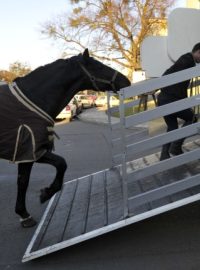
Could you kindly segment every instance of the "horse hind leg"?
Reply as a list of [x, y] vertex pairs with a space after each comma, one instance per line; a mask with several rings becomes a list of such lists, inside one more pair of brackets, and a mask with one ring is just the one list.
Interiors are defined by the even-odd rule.
[[32, 169], [33, 163], [20, 163], [18, 166], [18, 170], [17, 189], [17, 197], [15, 209], [15, 212], [21, 217], [20, 220], [22, 227], [31, 227], [35, 225], [36, 225], [36, 221], [32, 218], [26, 208], [26, 195], [30, 177], [31, 169]]
[[40, 200], [41, 203], [43, 203], [50, 199], [55, 193], [61, 190], [63, 182], [63, 178], [66, 170], [67, 169], [67, 165], [65, 159], [60, 156], [57, 155], [50, 152], [47, 152], [36, 162], [40, 163], [44, 163], [49, 164], [55, 167], [56, 169], [56, 175], [54, 180], [50, 186], [43, 189], [41, 189]]

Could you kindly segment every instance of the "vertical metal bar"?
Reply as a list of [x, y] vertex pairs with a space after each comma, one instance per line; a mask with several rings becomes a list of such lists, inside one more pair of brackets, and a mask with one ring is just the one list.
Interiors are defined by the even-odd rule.
[[108, 224], [108, 199], [107, 184], [107, 176], [106, 169], [103, 174], [104, 188], [104, 226], [107, 226]]
[[109, 128], [110, 134], [111, 150], [111, 157], [112, 163], [111, 167], [114, 167], [115, 166], [114, 157], [114, 145], [112, 140], [113, 136], [112, 131], [113, 133], [112, 125], [112, 121], [110, 107], [111, 109], [110, 102], [111, 92], [108, 91], [107, 94], [107, 112], [108, 118]]
[[[199, 80], [200, 78], [198, 77], [195, 78], [196, 82], [195, 88], [196, 87], [195, 95], [199, 95], [200, 91], [199, 90]], [[197, 111], [195, 112], [197, 117], [199, 118], [200, 112], [200, 105], [197, 105]]]
[[124, 96], [124, 90], [120, 90], [119, 96], [120, 100], [120, 124], [121, 140], [122, 150], [121, 148], [122, 154], [122, 185], [123, 199], [124, 217], [125, 219], [128, 215], [128, 200], [127, 181], [127, 176], [126, 157], [126, 150], [125, 131], [125, 115]]
[[[199, 95], [200, 94], [200, 90], [199, 83], [200, 77], [197, 77], [197, 86], [198, 84], [197, 89], [197, 95]], [[198, 117], [199, 119], [200, 111], [200, 105], [198, 105]]]

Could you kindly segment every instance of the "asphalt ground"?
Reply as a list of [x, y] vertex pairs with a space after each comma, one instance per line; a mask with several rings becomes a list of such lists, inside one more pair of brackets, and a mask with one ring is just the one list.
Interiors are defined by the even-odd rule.
[[[79, 177], [107, 168], [111, 166], [111, 161], [109, 143], [108, 137], [109, 133], [108, 129], [106, 125], [88, 123], [77, 120], [73, 120], [70, 124], [64, 122], [60, 123], [56, 126], [56, 130], [61, 139], [56, 141], [56, 153], [62, 155], [66, 160], [68, 165], [68, 169], [65, 175], [65, 181], [69, 181], [75, 178]], [[1, 216], [0, 223], [0, 270], [9, 269], [28, 269], [27, 266], [21, 264], [22, 257], [29, 243], [36, 228], [22, 229], [19, 223], [19, 218], [14, 212], [17, 184], [16, 185], [17, 170], [17, 166], [6, 161], [0, 159], [0, 212]], [[39, 221], [44, 213], [47, 203], [43, 205], [40, 204], [39, 199], [40, 189], [46, 186], [48, 186], [53, 179], [55, 174], [54, 168], [48, 165], [38, 164], [34, 164], [31, 176], [29, 188], [27, 194], [27, 206], [32, 216]]]
[[[0, 162], [0, 212], [1, 216], [0, 223], [0, 270], [4, 270], [8, 269], [15, 270], [30, 270], [34, 269], [41, 270], [51, 270], [55, 269], [62, 270], [66, 269], [73, 270], [92, 270], [96, 269], [103, 270], [134, 270], [200, 270], [200, 206], [198, 202], [149, 219], [74, 246], [26, 263], [21, 263], [22, 257], [32, 237], [36, 228], [22, 229], [14, 212], [14, 208], [16, 196], [16, 180], [17, 166], [2, 160]], [[66, 181], [109, 167], [111, 163], [110, 155], [109, 132], [107, 125], [97, 124], [74, 120], [71, 124], [59, 123], [57, 126], [57, 131], [62, 140], [56, 142], [56, 146], [57, 152], [66, 158], [68, 165], [68, 169], [66, 173], [65, 180]], [[27, 196], [27, 205], [32, 215], [39, 221], [45, 210], [47, 203], [40, 205], [39, 200], [39, 190], [43, 187], [49, 184], [54, 175], [54, 169], [47, 165], [35, 164], [32, 172], [30, 184]], [[163, 125], [160, 130], [160, 124], [154, 123], [155, 127], [151, 132], [156, 133], [165, 128]]]

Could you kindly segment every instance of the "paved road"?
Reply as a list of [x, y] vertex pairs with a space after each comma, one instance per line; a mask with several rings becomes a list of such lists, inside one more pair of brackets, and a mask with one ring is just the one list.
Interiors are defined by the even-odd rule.
[[[175, 210], [130, 226], [100, 237], [60, 251], [28, 263], [22, 264], [21, 259], [28, 244], [35, 230], [35, 228], [25, 230], [20, 227], [17, 216], [13, 212], [16, 194], [16, 165], [11, 165], [4, 161], [0, 161], [0, 212], [1, 216], [0, 227], [0, 270], [4, 270], [8, 269], [15, 270], [30, 270], [34, 269], [41, 270], [62, 270], [66, 269], [71, 270], [92, 270], [96, 269], [101, 270], [134, 270], [200, 270], [200, 205], [198, 203]], [[58, 125], [57, 130], [62, 139], [56, 143], [57, 152], [65, 156], [68, 163], [68, 170], [66, 174], [66, 181], [89, 173], [109, 167], [111, 163], [108, 137], [109, 131], [106, 125], [100, 125], [82, 122], [76, 120], [68, 125]], [[41, 206], [38, 198], [40, 188], [48, 184], [54, 174], [54, 170], [51, 167], [43, 165], [36, 165], [33, 170], [28, 195], [28, 205], [32, 215], [39, 221], [45, 209], [46, 204]]]
[[[65, 178], [66, 181], [98, 171], [111, 166], [110, 150], [108, 137], [109, 131], [107, 126], [87, 123], [76, 120], [71, 123], [57, 126], [57, 132], [62, 139], [56, 142], [56, 149], [58, 153], [64, 156], [68, 164], [68, 169]], [[16, 179], [17, 169], [16, 165], [10, 164], [6, 161], [0, 160], [0, 190], [1, 194], [0, 199], [0, 212], [1, 216], [0, 227], [0, 270], [5, 269], [29, 269], [22, 265], [21, 264], [21, 259], [26, 248], [36, 228], [25, 230], [21, 229], [17, 217], [14, 212], [14, 208], [16, 196]], [[41, 206], [39, 202], [39, 190], [43, 187], [49, 185], [50, 181], [54, 176], [54, 170], [51, 166], [38, 164], [35, 164], [33, 168], [30, 184], [27, 196], [27, 201], [28, 207], [32, 215], [39, 221], [45, 209], [47, 204]]]

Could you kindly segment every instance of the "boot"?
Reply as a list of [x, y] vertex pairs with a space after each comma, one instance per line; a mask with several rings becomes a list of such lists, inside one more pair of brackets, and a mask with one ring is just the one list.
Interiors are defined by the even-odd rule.
[[170, 156], [169, 152], [170, 146], [172, 144], [169, 143], [164, 145], [163, 146], [161, 151], [160, 160], [160, 161], [170, 158]]
[[177, 155], [183, 154], [184, 153], [182, 149], [182, 145], [184, 141], [184, 139], [182, 139], [172, 142], [169, 150], [169, 153], [176, 156]]

